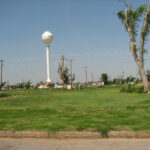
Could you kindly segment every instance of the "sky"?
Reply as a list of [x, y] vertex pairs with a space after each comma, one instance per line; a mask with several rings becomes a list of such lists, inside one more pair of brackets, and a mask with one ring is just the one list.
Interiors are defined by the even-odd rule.
[[[138, 77], [138, 70], [130, 52], [129, 45], [129, 36], [121, 22], [117, 17], [117, 12], [125, 9], [124, 5], [118, 0], [0, 0], [0, 59], [4, 59], [3, 74], [3, 81], [6, 81], [10, 84], [14, 84], [19, 82], [31, 80], [34, 84], [40, 81], [46, 81], [46, 53], [45, 46], [41, 39], [42, 33], [47, 30], [51, 31], [54, 37], [54, 39], [50, 46], [50, 62], [51, 78], [53, 82], [60, 82], [60, 79], [57, 70], [61, 55], [63, 55], [69, 59], [73, 59], [73, 73], [75, 73], [76, 78], [76, 82], [80, 81], [85, 82], [85, 73], [84, 66], [88, 66], [88, 81], [92, 81], [92, 71], [94, 76], [94, 81], [99, 80], [101, 73], [107, 73], [112, 79], [119, 76], [124, 72], [125, 77], [131, 75]], [[143, 4], [147, 4], [150, 0], [130, 0], [131, 4], [135, 8]], [[145, 57], [145, 69], [150, 69], [150, 54], [148, 53]], [[146, 49], [150, 51], [150, 38], [149, 36], [146, 45]], [[65, 61], [65, 65], [69, 68], [69, 62]]]

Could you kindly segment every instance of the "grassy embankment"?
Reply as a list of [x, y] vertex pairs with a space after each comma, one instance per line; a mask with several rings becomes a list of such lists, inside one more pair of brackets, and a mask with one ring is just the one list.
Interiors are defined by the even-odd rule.
[[117, 88], [98, 88], [96, 89], [91, 89], [75, 90], [71, 91], [60, 89], [27, 90], [9, 91], [4, 91], [0, 92], [0, 130], [36, 130], [53, 132], [58, 131], [80, 131], [84, 130], [93, 131], [99, 131], [105, 134], [110, 130], [150, 130], [150, 94], [138, 94], [120, 93], [120, 90]]

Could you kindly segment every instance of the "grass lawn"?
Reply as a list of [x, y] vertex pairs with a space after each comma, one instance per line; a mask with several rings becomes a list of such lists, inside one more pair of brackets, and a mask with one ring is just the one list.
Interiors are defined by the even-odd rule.
[[56, 89], [31, 90], [1, 91], [0, 94], [0, 130], [36, 130], [53, 132], [58, 131], [80, 131], [84, 130], [93, 131], [99, 131], [106, 134], [108, 130], [150, 130], [150, 94], [138, 94], [120, 93], [120, 88], [96, 88], [94, 89], [87, 89], [68, 91], [70, 90]]

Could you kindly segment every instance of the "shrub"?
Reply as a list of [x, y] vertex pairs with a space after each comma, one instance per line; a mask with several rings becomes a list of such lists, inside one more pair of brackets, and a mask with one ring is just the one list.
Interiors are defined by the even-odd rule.
[[26, 82], [25, 83], [24, 85], [26, 89], [30, 89], [32, 85], [32, 83], [30, 80]]
[[8, 95], [3, 93], [0, 93], [0, 98], [5, 97], [9, 96]]
[[132, 86], [129, 84], [126, 85], [122, 87], [121, 86], [120, 92], [134, 93], [144, 93], [144, 89], [143, 86], [139, 86], [133, 85]]

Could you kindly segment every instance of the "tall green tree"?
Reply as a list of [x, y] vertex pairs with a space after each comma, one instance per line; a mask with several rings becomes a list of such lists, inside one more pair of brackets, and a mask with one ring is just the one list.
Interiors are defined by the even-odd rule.
[[[144, 68], [144, 55], [145, 51], [146, 51], [144, 47], [146, 40], [147, 37], [149, 33], [150, 29], [150, 3], [148, 6], [144, 5], [141, 6], [134, 10], [133, 10], [131, 5], [126, 3], [127, 2], [123, 1], [127, 8], [124, 12], [123, 10], [118, 12], [118, 17], [122, 22], [124, 24], [125, 28], [129, 35], [130, 39], [130, 49], [133, 57], [138, 67], [142, 81], [143, 81], [144, 91], [149, 93], [150, 89], [147, 76], [145, 71]], [[139, 30], [138, 29], [139, 25], [142, 20], [143, 18], [143, 25], [141, 30], [140, 37], [139, 45], [138, 47], [137, 40], [137, 35]]]
[[102, 83], [103, 81], [106, 86], [108, 83], [108, 77], [107, 73], [102, 73], [101, 76], [100, 81], [101, 79]]

